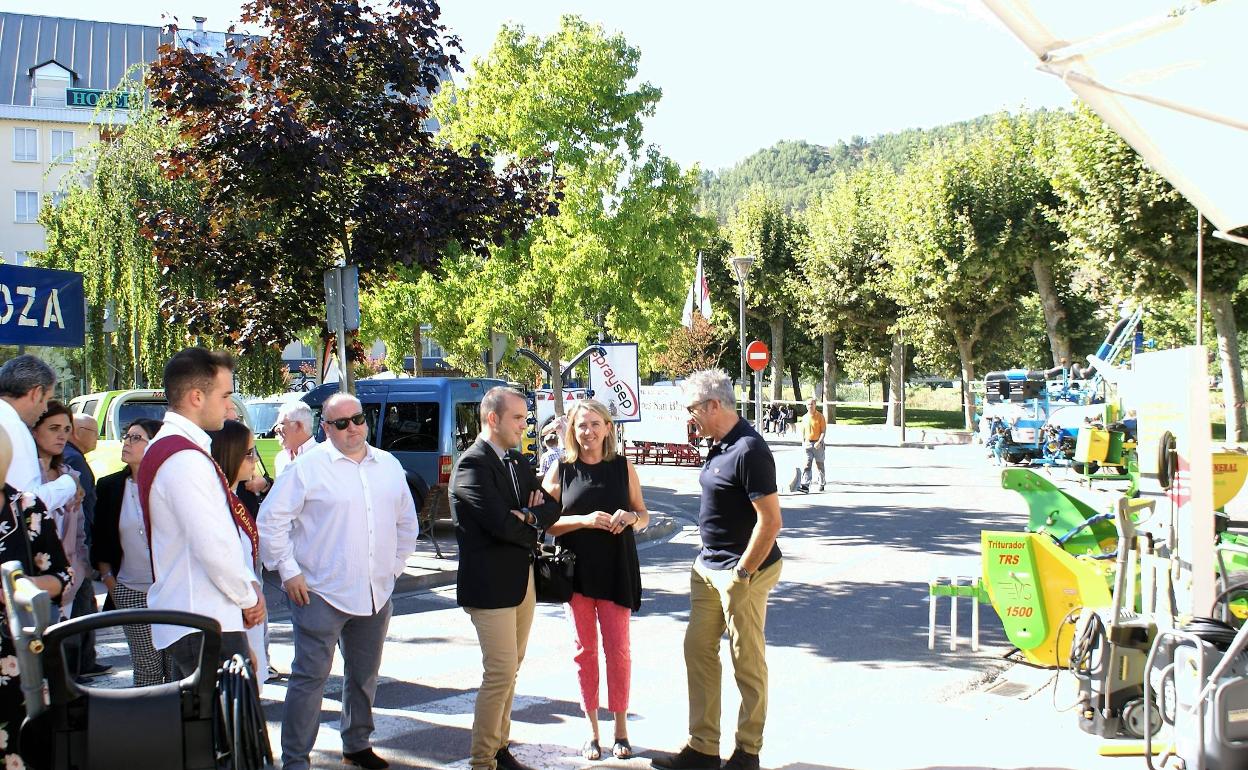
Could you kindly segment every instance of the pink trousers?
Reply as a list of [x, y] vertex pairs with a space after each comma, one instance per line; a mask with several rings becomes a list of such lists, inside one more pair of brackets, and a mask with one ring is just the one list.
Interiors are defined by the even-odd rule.
[[612, 712], [626, 712], [628, 708], [631, 668], [629, 625], [631, 610], [608, 600], [591, 598], [574, 592], [569, 602], [569, 616], [574, 630], [575, 652], [574, 659], [577, 669], [583, 707], [587, 713], [596, 713], [600, 705], [599, 668], [598, 655], [600, 626], [602, 643], [606, 665], [608, 692], [608, 709]]

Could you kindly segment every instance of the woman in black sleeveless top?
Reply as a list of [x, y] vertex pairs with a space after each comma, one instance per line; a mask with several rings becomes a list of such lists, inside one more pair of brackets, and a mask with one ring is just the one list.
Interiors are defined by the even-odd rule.
[[607, 669], [608, 707], [615, 719], [613, 755], [618, 758], [632, 757], [626, 724], [631, 666], [629, 620], [633, 611], [640, 609], [641, 591], [639, 566], [634, 530], [644, 528], [649, 522], [637, 473], [625, 457], [617, 454], [614, 422], [604, 404], [594, 400], [580, 400], [570, 408], [563, 461], [551, 467], [542, 484], [547, 493], [562, 503], [562, 516], [549, 532], [576, 555], [573, 595], [568, 605], [575, 632], [575, 657], [584, 708], [593, 736], [582, 748], [582, 756], [593, 761], [602, 758], [598, 720], [599, 697], [598, 628], [602, 630], [602, 646]]

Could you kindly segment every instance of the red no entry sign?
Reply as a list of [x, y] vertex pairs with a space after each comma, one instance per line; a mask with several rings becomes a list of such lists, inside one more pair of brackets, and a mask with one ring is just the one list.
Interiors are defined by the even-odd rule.
[[770, 359], [769, 350], [766, 344], [761, 341], [755, 340], [747, 345], [746, 352], [746, 357], [747, 365], [754, 371], [761, 371], [766, 368]]

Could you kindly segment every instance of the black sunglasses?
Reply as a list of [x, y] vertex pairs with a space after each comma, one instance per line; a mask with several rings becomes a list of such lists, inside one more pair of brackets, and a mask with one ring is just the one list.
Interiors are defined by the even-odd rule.
[[324, 420], [327, 424], [332, 426], [338, 430], [347, 430], [348, 424], [363, 425], [366, 420], [365, 413], [361, 412], [352, 416], [331, 420]]

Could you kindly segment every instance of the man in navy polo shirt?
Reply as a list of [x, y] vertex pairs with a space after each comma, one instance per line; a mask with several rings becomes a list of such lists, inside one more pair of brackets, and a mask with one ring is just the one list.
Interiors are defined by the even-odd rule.
[[729, 635], [731, 656], [741, 701], [733, 753], [724, 770], [758, 770], [767, 705], [767, 673], [764, 630], [768, 595], [781, 576], [781, 554], [775, 539], [782, 526], [774, 459], [763, 438], [744, 420], [737, 416], [730, 377], [720, 369], [694, 372], [682, 383], [685, 405], [703, 435], [714, 441], [700, 475], [702, 489], [699, 518], [702, 547], [691, 573], [691, 609], [684, 645], [690, 704], [690, 739], [679, 753], [654, 759], [652, 765], [667, 770], [720, 767], [720, 641], [725, 629]]

